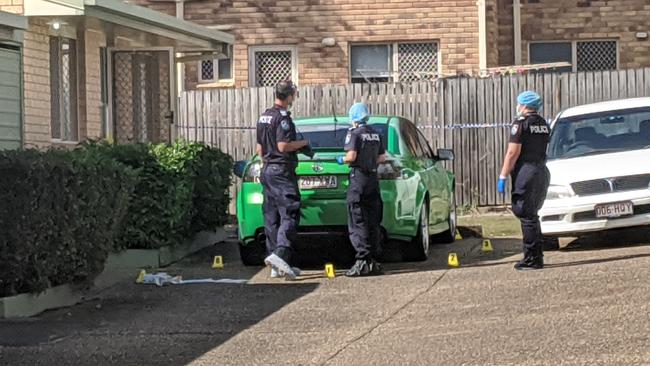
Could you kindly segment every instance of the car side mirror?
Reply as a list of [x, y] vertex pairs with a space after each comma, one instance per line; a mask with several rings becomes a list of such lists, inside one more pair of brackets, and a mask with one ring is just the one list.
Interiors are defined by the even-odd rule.
[[438, 149], [437, 152], [437, 156], [438, 160], [445, 161], [453, 161], [455, 157], [454, 158], [454, 154], [453, 150], [449, 149]]
[[243, 178], [246, 166], [248, 165], [248, 161], [246, 160], [241, 160], [234, 163], [233, 170], [234, 175], [240, 178]]

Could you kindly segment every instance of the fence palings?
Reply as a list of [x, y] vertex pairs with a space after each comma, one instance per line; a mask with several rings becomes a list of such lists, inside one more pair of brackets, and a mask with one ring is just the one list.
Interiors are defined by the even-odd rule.
[[[508, 140], [509, 125], [515, 112], [517, 94], [528, 89], [537, 91], [544, 99], [543, 115], [549, 120], [564, 109], [576, 105], [620, 98], [650, 96], [650, 68], [631, 70], [601, 71], [594, 72], [533, 74], [484, 78], [450, 78], [407, 84], [361, 84], [304, 86], [299, 88], [298, 96], [292, 112], [294, 117], [304, 117], [328, 115], [345, 116], [350, 105], [355, 102], [366, 102], [372, 114], [396, 114], [413, 121], [429, 140], [433, 148], [449, 148], [455, 151], [457, 159], [444, 165], [456, 175], [456, 197], [458, 206], [495, 206], [509, 203], [509, 194], [504, 197], [496, 193], [496, 183]], [[248, 159], [255, 152], [255, 124], [259, 115], [273, 103], [273, 88], [243, 88], [183, 92], [179, 98], [177, 111], [179, 111], [177, 130], [179, 138], [208, 143], [231, 155], [236, 160]]]

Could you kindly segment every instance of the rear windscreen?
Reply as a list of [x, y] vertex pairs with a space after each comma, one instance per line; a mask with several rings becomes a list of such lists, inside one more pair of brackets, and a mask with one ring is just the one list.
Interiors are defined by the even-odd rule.
[[[342, 149], [345, 143], [345, 139], [349, 129], [350, 125], [343, 123], [336, 125], [333, 123], [328, 123], [326, 124], [321, 124], [299, 125], [296, 126], [298, 139], [306, 139], [310, 141], [312, 148], [338, 148]], [[384, 123], [380, 124], [370, 124], [369, 126], [382, 136], [382, 139], [385, 149], [387, 140], [386, 134], [387, 128], [387, 124]]]

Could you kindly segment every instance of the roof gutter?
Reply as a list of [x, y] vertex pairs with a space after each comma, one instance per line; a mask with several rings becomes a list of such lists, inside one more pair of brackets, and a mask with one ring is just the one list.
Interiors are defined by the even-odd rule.
[[[118, 0], [84, 0], [84, 7], [87, 15], [95, 16], [105, 14], [111, 14], [113, 19], [124, 21], [131, 24], [134, 20], [152, 25], [165, 30], [169, 33], [175, 33], [180, 34], [194, 38], [198, 38], [211, 43], [220, 43], [233, 44], [235, 40], [234, 36], [230, 34], [201, 26], [191, 22], [187, 21], [143, 7], [133, 5], [124, 3]], [[150, 32], [150, 29], [145, 27], [144, 31]]]

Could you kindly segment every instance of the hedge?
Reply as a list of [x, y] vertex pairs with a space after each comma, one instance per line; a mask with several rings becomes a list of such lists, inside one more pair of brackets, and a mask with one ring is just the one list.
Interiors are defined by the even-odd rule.
[[87, 280], [99, 273], [109, 252], [127, 248], [154, 248], [181, 243], [199, 231], [216, 229], [227, 221], [228, 192], [231, 176], [232, 160], [228, 155], [204, 145], [180, 141], [173, 144], [144, 145], [113, 145], [101, 142], [89, 142], [70, 152], [53, 150], [45, 152], [32, 150], [0, 152], [0, 292], [0, 297], [26, 292], [37, 292], [56, 285]]
[[51, 286], [80, 281], [93, 276], [102, 270], [104, 261], [109, 252], [114, 249], [114, 239], [119, 231], [127, 210], [129, 198], [135, 185], [135, 173], [129, 168], [112, 160], [100, 160], [67, 152], [51, 151], [43, 153], [30, 150], [0, 153], [0, 245], [0, 296], [7, 296], [27, 292], [39, 292]]

